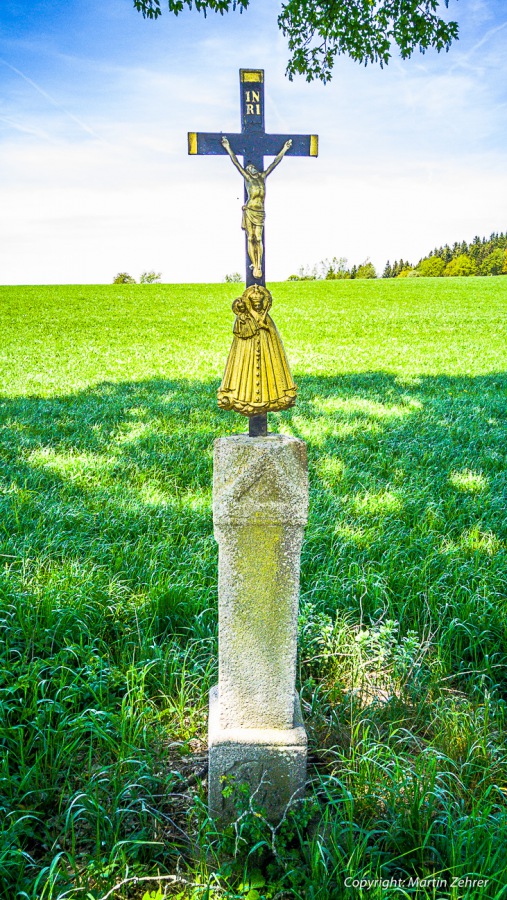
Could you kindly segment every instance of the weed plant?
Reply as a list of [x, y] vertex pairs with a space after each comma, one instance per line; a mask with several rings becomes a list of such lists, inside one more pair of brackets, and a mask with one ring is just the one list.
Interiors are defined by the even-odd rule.
[[274, 284], [274, 312], [300, 389], [296, 409], [271, 418], [270, 428], [304, 438], [310, 454], [311, 512], [302, 559], [299, 683], [311, 749], [308, 795], [276, 829], [265, 821], [251, 797], [239, 796], [237, 824], [220, 834], [207, 819], [205, 789], [207, 691], [217, 678], [217, 552], [210, 519], [213, 438], [246, 428], [243, 418], [217, 410], [216, 390], [231, 338], [233, 285], [0, 288], [0, 898], [34, 900], [162, 897], [321, 900], [398, 897], [439, 900], [500, 900], [507, 897], [507, 458], [507, 278]]

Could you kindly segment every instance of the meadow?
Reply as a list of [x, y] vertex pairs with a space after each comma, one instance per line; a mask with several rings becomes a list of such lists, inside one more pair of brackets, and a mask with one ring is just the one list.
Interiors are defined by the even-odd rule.
[[308, 443], [312, 508], [303, 548], [298, 677], [311, 751], [307, 797], [274, 829], [239, 799], [237, 826], [220, 834], [205, 816], [207, 693], [217, 676], [217, 547], [212, 534], [211, 493], [213, 439], [246, 428], [246, 419], [217, 409], [216, 392], [231, 340], [236, 285], [167, 285], [0, 287], [0, 899], [31, 900], [180, 897], [190, 900], [316, 900], [410, 898], [433, 900], [507, 899], [507, 277], [282, 283], [273, 285], [273, 311], [300, 391], [296, 409], [270, 418], [270, 429], [296, 435]]

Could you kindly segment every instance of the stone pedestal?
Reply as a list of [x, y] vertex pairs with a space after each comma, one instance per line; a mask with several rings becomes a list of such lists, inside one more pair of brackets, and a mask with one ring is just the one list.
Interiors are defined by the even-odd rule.
[[236, 435], [215, 441], [213, 513], [215, 536], [219, 544], [219, 684], [210, 693], [209, 748], [209, 813], [225, 821], [235, 814], [231, 803], [222, 798], [223, 776], [232, 776], [237, 783], [247, 783], [257, 806], [263, 806], [272, 820], [280, 817], [291, 799], [301, 794], [305, 783], [307, 742], [295, 689], [300, 553], [308, 506], [307, 446], [302, 441], [281, 434], [254, 438]]

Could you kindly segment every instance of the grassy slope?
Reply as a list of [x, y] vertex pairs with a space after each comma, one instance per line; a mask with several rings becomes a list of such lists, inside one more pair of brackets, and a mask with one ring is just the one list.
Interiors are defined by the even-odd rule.
[[[220, 871], [210, 860], [217, 842], [204, 830], [201, 791], [187, 781], [203, 762], [207, 689], [216, 676], [216, 554], [210, 515], [211, 448], [214, 436], [245, 428], [241, 418], [219, 412], [213, 399], [230, 340], [235, 286], [159, 286], [0, 288], [0, 614], [5, 645], [0, 662], [0, 806], [6, 811], [0, 834], [0, 896], [57, 897], [76, 884], [98, 898], [124, 873], [174, 872], [179, 853], [188, 861], [191, 880]], [[275, 856], [261, 847], [249, 861], [267, 881], [259, 896], [285, 889], [292, 898], [359, 897], [361, 892], [342, 888], [345, 875], [451, 879], [451, 874], [490, 878], [487, 887], [371, 889], [367, 896], [506, 897], [507, 769], [504, 722], [507, 687], [507, 491], [505, 433], [507, 414], [507, 278], [280, 284], [274, 287], [274, 311], [301, 391], [297, 409], [278, 417], [278, 427], [308, 441], [313, 506], [302, 561], [300, 686], [314, 754], [313, 780], [318, 807], [299, 811], [296, 826], [277, 832]], [[272, 836], [246, 816], [244, 849]], [[232, 898], [238, 883], [223, 864], [221, 885]], [[127, 886], [125, 896], [141, 897], [146, 885]]]

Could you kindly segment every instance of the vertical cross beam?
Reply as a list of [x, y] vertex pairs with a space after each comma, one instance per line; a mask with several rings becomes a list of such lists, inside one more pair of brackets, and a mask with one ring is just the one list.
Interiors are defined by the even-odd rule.
[[[208, 133], [188, 132], [188, 154], [193, 155], [228, 155], [222, 143], [222, 138], [226, 136], [234, 153], [242, 158], [245, 169], [250, 164], [255, 165], [259, 172], [264, 172], [264, 156], [276, 157], [288, 139], [293, 143], [287, 153], [287, 157], [297, 156], [318, 157], [318, 135], [284, 134], [266, 134], [265, 129], [264, 104], [264, 69], [240, 69], [241, 125], [241, 133]], [[265, 285], [265, 251], [262, 260], [262, 277], [254, 278], [247, 251], [246, 256], [246, 287], [256, 283]], [[265, 229], [262, 240], [265, 246]]]
[[[226, 136], [234, 155], [243, 157], [243, 169], [252, 164], [261, 173], [267, 177], [269, 171], [264, 172], [264, 156], [277, 157], [287, 141], [291, 142], [290, 150], [285, 151], [287, 156], [309, 156], [316, 157], [318, 153], [318, 135], [273, 135], [265, 133], [264, 114], [264, 69], [240, 69], [241, 119], [241, 133], [188, 133], [188, 154], [193, 155], [226, 155], [227, 151], [221, 141]], [[245, 233], [246, 261], [246, 273], [245, 280], [247, 288], [254, 284], [265, 286], [266, 277], [265, 270], [265, 230], [262, 226], [262, 246], [261, 275], [254, 275], [252, 264], [248, 251], [248, 235]], [[249, 436], [258, 436], [267, 434], [267, 415], [249, 416]], [[248, 198], [247, 187], [245, 182], [244, 205], [246, 206]]]
[[[264, 168], [263, 139], [265, 135], [264, 112], [264, 70], [240, 69], [241, 115], [242, 134], [248, 137], [248, 153], [244, 155], [244, 166], [253, 165], [262, 173]], [[265, 286], [265, 229], [263, 229], [262, 241], [263, 245], [262, 260], [262, 277], [256, 278], [253, 274], [248, 254], [247, 237], [245, 233], [245, 246], [246, 268], [245, 283], [247, 287], [257, 283]], [[245, 185], [244, 190], [244, 203], [246, 204], [248, 197]]]

